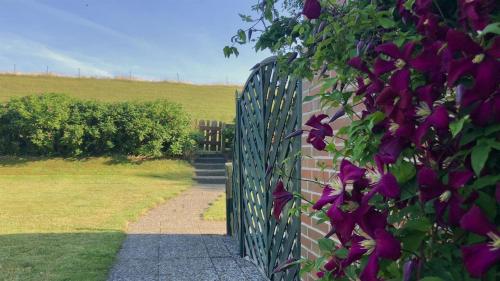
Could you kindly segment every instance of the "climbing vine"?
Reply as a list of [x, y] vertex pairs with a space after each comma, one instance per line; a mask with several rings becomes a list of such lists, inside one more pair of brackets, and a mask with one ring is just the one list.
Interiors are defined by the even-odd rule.
[[[251, 27], [239, 31], [224, 51], [226, 56], [235, 55], [239, 44], [254, 43], [256, 49], [268, 49], [279, 55], [282, 65], [302, 77], [319, 79], [323, 86], [317, 97], [325, 107], [338, 109], [333, 115], [321, 114], [311, 117], [303, 130], [287, 137], [307, 134], [307, 140], [315, 149], [329, 152], [338, 172], [336, 176], [317, 182], [323, 189], [322, 197], [314, 203], [304, 200], [306, 207], [301, 211], [331, 225], [331, 232], [318, 242], [322, 256], [315, 260], [298, 260], [302, 265], [302, 272], [313, 272], [322, 280], [423, 280], [428, 281], [451, 280], [500, 280], [500, 239], [498, 207], [500, 200], [500, 73], [500, 2], [493, 0], [412, 0], [338, 1], [328, 0], [284, 1], [268, 0], [259, 2], [251, 9], [259, 17], [241, 16]], [[280, 182], [274, 191], [274, 216], [278, 219], [283, 208], [293, 197]], [[351, 123], [334, 134], [331, 126], [341, 117], [351, 119]], [[341, 148], [333, 143], [336, 138], [345, 142]]]

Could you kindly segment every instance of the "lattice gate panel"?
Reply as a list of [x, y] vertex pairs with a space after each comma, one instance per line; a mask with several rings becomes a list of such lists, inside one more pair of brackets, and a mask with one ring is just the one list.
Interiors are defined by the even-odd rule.
[[[235, 219], [234, 228], [239, 236], [242, 254], [254, 261], [271, 280], [298, 280], [298, 266], [293, 267], [284, 272], [272, 273], [275, 268], [289, 259], [300, 257], [300, 218], [295, 216], [289, 217], [287, 208], [283, 213], [279, 223], [272, 217], [272, 193], [278, 181], [282, 180], [289, 191], [300, 192], [300, 138], [285, 139], [285, 136], [301, 128], [301, 81], [278, 71], [275, 56], [265, 60], [255, 67], [242, 92], [237, 99], [237, 115], [233, 167], [233, 191]], [[300, 205], [300, 200], [288, 204], [288, 208]]]

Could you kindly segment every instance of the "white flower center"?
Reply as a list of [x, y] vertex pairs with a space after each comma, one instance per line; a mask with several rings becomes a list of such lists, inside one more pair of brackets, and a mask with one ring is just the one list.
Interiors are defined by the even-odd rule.
[[405, 67], [406, 63], [405, 61], [401, 59], [397, 59], [395, 63], [395, 66], [399, 69], [403, 69], [401, 68]]
[[426, 102], [421, 102], [417, 108], [416, 115], [421, 118], [424, 119], [429, 116], [432, 112], [432, 111]]
[[449, 200], [451, 196], [451, 191], [448, 190], [444, 192], [439, 196], [439, 200], [444, 203], [449, 201]]
[[492, 239], [492, 243], [491, 241], [490, 245], [493, 249], [491, 250], [496, 250], [500, 249], [500, 237], [496, 234], [492, 232], [488, 232], [490, 233], [487, 233], [487, 236]]
[[473, 59], [472, 62], [476, 64], [480, 63], [484, 60], [485, 56], [484, 54], [480, 54], [476, 55]]
[[371, 254], [373, 251], [375, 247], [376, 243], [373, 239], [368, 239], [360, 242], [361, 247], [367, 250], [367, 254]]

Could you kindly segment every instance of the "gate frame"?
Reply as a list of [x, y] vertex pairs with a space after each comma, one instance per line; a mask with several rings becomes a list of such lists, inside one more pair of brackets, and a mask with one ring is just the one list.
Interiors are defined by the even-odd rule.
[[[259, 131], [262, 137], [263, 147], [253, 152], [258, 152], [263, 160], [262, 167], [258, 166], [256, 177], [260, 179], [258, 184], [265, 195], [263, 206], [265, 220], [264, 229], [254, 235], [256, 237], [262, 236], [262, 243], [266, 254], [261, 254], [262, 245], [258, 245], [253, 255], [260, 254], [261, 266], [257, 260], [252, 261], [257, 264], [264, 274], [272, 280], [299, 280], [299, 265], [295, 265], [284, 272], [273, 273], [276, 262], [282, 263], [286, 261], [277, 259], [284, 253], [289, 257], [300, 258], [301, 243], [300, 238], [301, 223], [300, 216], [289, 217], [286, 211], [282, 216], [283, 224], [272, 219], [272, 182], [280, 178], [286, 183], [292, 183], [293, 192], [300, 193], [301, 154], [301, 138], [284, 139], [285, 135], [302, 128], [302, 80], [294, 77], [289, 74], [282, 75], [277, 68], [277, 58], [273, 56], [266, 59], [252, 68], [252, 72], [246, 82], [242, 94], [236, 93], [236, 116], [233, 163], [233, 214], [233, 234], [238, 236], [241, 256], [253, 256], [245, 246], [248, 225], [245, 225], [245, 196], [245, 183], [242, 159], [243, 155], [241, 139], [242, 133], [242, 96], [249, 89], [255, 90], [254, 99], [250, 98], [253, 108], [260, 104], [262, 113], [256, 118], [262, 118], [254, 128], [261, 127]], [[291, 171], [290, 178], [273, 177], [273, 174], [268, 172], [268, 164], [270, 152], [274, 154], [273, 163], [280, 163], [278, 156], [283, 157], [291, 156], [293, 160], [292, 164], [287, 163], [287, 169]], [[281, 153], [277, 145], [271, 146], [277, 141], [272, 136], [278, 133], [275, 127], [270, 125], [271, 119], [276, 119], [279, 112], [275, 110], [271, 111], [277, 103], [279, 111], [283, 107], [288, 108], [281, 125], [278, 144], [284, 144], [286, 154]], [[292, 204], [300, 209], [301, 199], [294, 197]], [[259, 82], [260, 89], [249, 87], [250, 83]], [[265, 71], [271, 63], [273, 69]], [[266, 97], [270, 92], [277, 93], [272, 96]], [[280, 241], [276, 245], [275, 240], [277, 236]], [[292, 118], [291, 122], [285, 122], [287, 118]], [[250, 190], [252, 196], [256, 190]], [[282, 252], [282, 247], [289, 250]], [[260, 76], [255, 80], [256, 75]], [[278, 248], [272, 247], [278, 245]]]

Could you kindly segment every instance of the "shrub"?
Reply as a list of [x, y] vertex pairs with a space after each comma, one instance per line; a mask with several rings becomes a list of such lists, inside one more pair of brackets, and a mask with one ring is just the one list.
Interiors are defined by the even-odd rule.
[[0, 152], [3, 154], [79, 156], [88, 156], [108, 154], [120, 154], [152, 157], [169, 156], [180, 156], [193, 145], [193, 141], [190, 137], [190, 118], [179, 105], [164, 100], [143, 103], [133, 102], [111, 103], [101, 103], [93, 101], [79, 101], [60, 94], [46, 94], [13, 99], [1, 107], [0, 116]]

